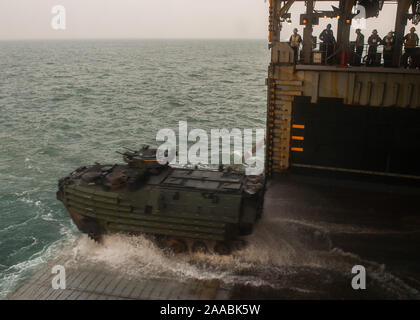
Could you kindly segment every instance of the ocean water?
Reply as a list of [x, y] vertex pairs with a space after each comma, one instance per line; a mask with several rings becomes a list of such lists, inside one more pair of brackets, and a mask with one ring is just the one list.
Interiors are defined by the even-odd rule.
[[0, 41], [0, 298], [4, 298], [6, 294], [27, 277], [66, 242], [76, 240], [79, 234], [61, 203], [56, 200], [57, 180], [78, 167], [95, 162], [110, 163], [120, 162], [120, 156], [114, 152], [124, 146], [134, 148], [147, 144], [156, 145], [155, 136], [159, 129], [166, 128], [177, 130], [178, 121], [188, 121], [189, 128], [200, 128], [208, 131], [213, 128], [265, 128], [266, 93], [265, 80], [269, 57], [266, 41], [250, 40], [85, 40], [81, 41]]

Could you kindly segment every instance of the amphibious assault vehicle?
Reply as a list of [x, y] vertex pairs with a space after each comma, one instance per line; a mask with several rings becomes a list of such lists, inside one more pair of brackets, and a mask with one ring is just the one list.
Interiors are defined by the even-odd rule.
[[145, 146], [139, 151], [128, 150], [122, 154], [126, 164], [104, 165], [96, 164], [79, 168], [66, 177], [59, 180], [58, 200], [62, 201], [78, 229], [98, 242], [103, 235], [109, 233], [147, 234], [156, 239], [158, 244], [175, 252], [194, 251], [213, 251], [219, 254], [227, 254], [244, 243], [239, 237], [251, 234], [254, 224], [261, 213], [265, 184], [263, 176], [248, 176], [229, 167], [216, 170], [204, 170], [172, 167], [168, 165], [161, 165], [156, 159], [156, 150]]

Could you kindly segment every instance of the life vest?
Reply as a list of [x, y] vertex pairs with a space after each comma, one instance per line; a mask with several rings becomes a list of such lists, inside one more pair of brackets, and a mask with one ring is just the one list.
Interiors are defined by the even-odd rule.
[[333, 43], [335, 39], [334, 38], [333, 32], [332, 30], [324, 29], [322, 32], [320, 37], [323, 42], [326, 43]]
[[416, 33], [410, 33], [405, 36], [405, 48], [415, 48], [417, 44], [418, 40], [418, 37]]
[[376, 35], [372, 35], [371, 37], [370, 35], [369, 41], [368, 41], [370, 45], [376, 46], [379, 45], [380, 41], [380, 37]]
[[389, 51], [393, 49], [392, 48], [394, 43], [394, 38], [391, 36], [385, 36], [383, 40], [384, 40], [384, 49], [385, 51]]
[[364, 44], [364, 35], [362, 34], [358, 34], [356, 38], [356, 46], [358, 47], [362, 47]]
[[301, 40], [301, 36], [298, 34], [295, 35], [293, 34], [290, 39], [290, 43], [291, 47], [299, 47]]

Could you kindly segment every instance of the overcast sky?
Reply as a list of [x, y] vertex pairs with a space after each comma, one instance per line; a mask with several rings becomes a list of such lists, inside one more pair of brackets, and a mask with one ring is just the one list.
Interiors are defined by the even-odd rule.
[[[267, 39], [268, 4], [263, 0], [0, 0], [0, 39], [63, 39], [86, 38], [244, 38]], [[393, 29], [395, 16], [395, 5], [385, 5], [385, 9], [378, 19], [369, 19], [365, 34], [370, 34], [372, 29], [377, 28], [381, 36]], [[51, 10], [54, 5], [63, 5], [66, 10], [66, 30], [53, 30], [51, 23], [53, 16]], [[303, 3], [294, 4], [291, 10], [293, 23], [299, 23], [299, 14], [305, 9]], [[320, 19], [320, 26], [315, 27], [314, 34], [318, 35], [329, 21], [336, 27], [335, 19]], [[282, 39], [288, 39], [292, 28], [297, 26], [302, 33], [302, 26], [286, 24], [283, 29]], [[331, 4], [317, 4], [317, 8], [329, 9]]]

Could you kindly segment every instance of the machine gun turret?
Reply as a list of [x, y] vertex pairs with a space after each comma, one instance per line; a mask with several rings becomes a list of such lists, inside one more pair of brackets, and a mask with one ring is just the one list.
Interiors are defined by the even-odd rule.
[[157, 154], [157, 149], [150, 148], [148, 145], [144, 145], [139, 151], [135, 151], [128, 148], [124, 147], [127, 151], [123, 153], [118, 151], [115, 152], [122, 155], [124, 160], [130, 167], [145, 168], [151, 168], [164, 167], [157, 161], [156, 152]]

